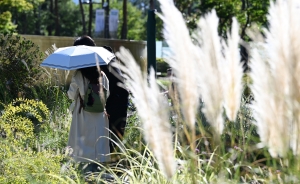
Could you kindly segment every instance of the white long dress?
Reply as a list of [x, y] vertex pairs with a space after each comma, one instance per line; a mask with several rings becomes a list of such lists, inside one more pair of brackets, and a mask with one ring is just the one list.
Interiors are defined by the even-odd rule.
[[[109, 125], [107, 116], [103, 113], [94, 113], [86, 112], [82, 108], [80, 114], [79, 112], [80, 104], [78, 91], [83, 99], [88, 86], [89, 81], [83, 77], [80, 71], [76, 71], [72, 77], [70, 86], [68, 91], [68, 95], [71, 100], [75, 100], [75, 105], [74, 110], [72, 114], [72, 121], [69, 135], [68, 146], [73, 150], [72, 153], [73, 158], [78, 162], [91, 162], [91, 160], [99, 162], [106, 162], [110, 161], [109, 150], [109, 130], [108, 132]], [[103, 83], [108, 90], [108, 80], [105, 75], [103, 78]]]

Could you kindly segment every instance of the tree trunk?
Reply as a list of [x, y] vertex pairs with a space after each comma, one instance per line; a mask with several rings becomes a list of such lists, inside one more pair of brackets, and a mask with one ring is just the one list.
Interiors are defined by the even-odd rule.
[[[248, 25], [250, 22], [250, 16], [248, 12], [249, 11], [245, 11], [249, 8], [249, 4], [248, 0], [242, 0], [242, 11], [246, 12], [246, 22], [244, 26], [242, 27], [241, 34], [240, 36], [242, 40], [245, 40], [246, 32], [246, 28], [247, 30]], [[244, 72], [248, 72], [249, 71], [248, 60], [249, 58], [247, 49], [242, 45], [241, 44], [240, 52], [241, 56], [241, 60], [245, 63], [243, 64]]]
[[244, 39], [246, 35], [246, 30], [248, 26], [248, 25], [250, 22], [250, 16], [248, 12], [249, 11], [245, 11], [249, 8], [249, 4], [248, 0], [242, 0], [242, 11], [246, 12], [246, 22], [244, 26], [243, 26], [241, 31], [241, 35], [240, 35], [243, 40], [244, 40]]
[[89, 3], [89, 17], [88, 32], [88, 36], [91, 36], [92, 23], [93, 13], [93, 4], [92, 0], [90, 0]]
[[110, 38], [109, 31], [109, 13], [110, 9], [109, 2], [110, 4], [109, 0], [106, 0], [107, 4], [107, 5], [105, 13], [105, 25], [104, 30], [105, 28], [104, 33], [104, 38]]
[[246, 6], [246, 4], [245, 0], [241, 0], [242, 2], [242, 11], [245, 10]]
[[83, 5], [81, 0], [79, 0], [80, 10], [82, 18], [82, 29], [83, 35], [86, 35], [86, 25], [84, 12]]
[[40, 35], [41, 34], [40, 29], [41, 20], [40, 22], [41, 18], [40, 17], [40, 6], [38, 6], [38, 9], [34, 9], [34, 17], [38, 17], [38, 18], [35, 23], [35, 35]]
[[60, 23], [59, 19], [58, 6], [58, 0], [55, 0], [55, 36], [60, 36]]
[[150, 5], [150, 10], [154, 10], [154, 6], [155, 8], [154, 4], [154, 0], [151, 0], [149, 1]]
[[50, 0], [50, 10], [49, 8], [50, 12], [50, 17], [49, 15], [50, 22], [49, 20], [50, 23], [47, 27], [48, 35], [52, 35], [53, 29], [53, 22], [52, 24], [53, 16], [53, 0]]
[[127, 39], [127, 30], [128, 32], [127, 25], [127, 0], [123, 0], [123, 21], [121, 33], [121, 39]]
[[[27, 34], [27, 27], [28, 27], [26, 23], [25, 26], [23, 28], [23, 34]], [[24, 21], [22, 22], [26, 22], [27, 20], [27, 15], [25, 14], [23, 15], [23, 19]]]

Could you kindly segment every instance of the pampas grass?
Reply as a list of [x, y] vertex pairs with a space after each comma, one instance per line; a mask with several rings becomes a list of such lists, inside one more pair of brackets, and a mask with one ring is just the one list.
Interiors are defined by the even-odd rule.
[[235, 121], [237, 113], [240, 107], [242, 88], [242, 79], [243, 73], [240, 61], [239, 44], [240, 38], [238, 33], [239, 27], [236, 19], [233, 17], [231, 32], [227, 34], [228, 38], [226, 41], [218, 36], [218, 24], [219, 20], [214, 9], [212, 12], [207, 14], [204, 18], [200, 19], [198, 26], [196, 37], [199, 41], [202, 54], [202, 61], [199, 69], [201, 74], [199, 76], [202, 97], [205, 103], [203, 111], [209, 121], [215, 129], [218, 134], [222, 133], [224, 126], [224, 120], [222, 116], [223, 106], [230, 121]]
[[266, 39], [264, 43], [259, 43], [260, 47], [263, 47], [266, 55], [259, 54], [259, 50], [255, 48], [252, 49], [251, 70], [250, 74], [253, 81], [251, 88], [253, 92], [255, 100], [252, 107], [255, 111], [255, 117], [261, 141], [261, 146], [267, 146], [271, 155], [275, 157], [279, 156], [286, 157], [290, 147], [294, 154], [299, 154], [300, 118], [300, 81], [299, 77], [300, 69], [300, 53], [299, 55], [300, 41], [299, 35], [300, 29], [300, 17], [298, 17], [300, 2], [295, 0], [279, 0], [274, 3], [271, 1], [268, 18], [269, 22], [269, 29], [264, 31]]
[[181, 110], [184, 119], [186, 123], [190, 128], [193, 133], [196, 120], [196, 115], [197, 109], [199, 105], [200, 93], [199, 89], [199, 84], [196, 77], [201, 71], [198, 70], [197, 63], [200, 57], [197, 47], [193, 44], [191, 39], [189, 33], [182, 15], [175, 6], [173, 2], [169, 0], [159, 0], [163, 14], [159, 16], [164, 22], [164, 37], [169, 46], [171, 51], [168, 55], [167, 61], [172, 68], [172, 72], [174, 72], [176, 84], [178, 85], [178, 90], [180, 102]]
[[224, 56], [225, 58], [223, 66], [224, 80], [223, 87], [224, 85], [224, 107], [226, 111], [227, 116], [233, 123], [236, 119], [237, 113], [239, 111], [241, 103], [241, 99], [243, 87], [242, 81], [243, 73], [240, 55], [239, 51], [238, 53], [240, 40], [239, 31], [239, 25], [236, 18], [233, 18], [231, 32], [227, 34], [227, 44], [223, 43], [224, 51]]
[[182, 113], [187, 124], [193, 129], [194, 125], [196, 112], [199, 104], [200, 94], [205, 103], [203, 112], [210, 123], [218, 134], [222, 133], [224, 126], [224, 121], [222, 116], [223, 110], [224, 106], [228, 117], [231, 121], [235, 121], [238, 110], [240, 106], [242, 86], [242, 77], [243, 73], [240, 61], [240, 55], [238, 49], [240, 38], [238, 34], [238, 24], [236, 19], [233, 19], [232, 34], [228, 33], [227, 45], [218, 35], [218, 24], [219, 20], [214, 10], [199, 21], [195, 34], [195, 39], [193, 43], [184, 20], [180, 12], [177, 10], [172, 1], [161, 0], [160, 2], [163, 13], [160, 16], [164, 22], [164, 36], [171, 50], [167, 61], [175, 72], [175, 80], [178, 85], [178, 90], [180, 97], [180, 104]]
[[154, 72], [155, 71], [151, 70], [149, 78], [149, 84], [148, 86], [147, 78], [146, 74], [142, 72], [140, 68], [130, 53], [125, 48], [121, 47], [119, 52], [115, 54], [126, 64], [126, 67], [122, 65], [117, 65], [125, 74], [124, 76], [128, 85], [128, 89], [132, 92], [133, 96], [133, 101], [137, 109], [138, 114], [141, 119], [144, 132], [144, 137], [147, 142], [152, 150], [158, 162], [159, 166], [161, 170], [168, 178], [172, 177], [175, 171], [175, 161], [173, 152], [172, 139], [171, 129], [170, 124], [168, 119], [167, 104], [166, 99], [161, 95], [154, 76]]
[[201, 86], [201, 95], [205, 104], [203, 111], [206, 117], [209, 122], [214, 128], [217, 134], [221, 134], [223, 130], [224, 126], [224, 121], [222, 117], [223, 110], [224, 94], [224, 90], [222, 85], [224, 80], [222, 72], [223, 67], [224, 63], [224, 59], [222, 55], [222, 51], [221, 40], [219, 36], [217, 31], [219, 19], [218, 18], [215, 11], [213, 11], [200, 20], [198, 24], [198, 33], [196, 37], [200, 44], [202, 55], [201, 66], [200, 64], [199, 71], [200, 75], [199, 75], [198, 79]]

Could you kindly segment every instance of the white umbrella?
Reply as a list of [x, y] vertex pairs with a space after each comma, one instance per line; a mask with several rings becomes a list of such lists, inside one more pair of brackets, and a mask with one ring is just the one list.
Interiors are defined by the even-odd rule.
[[77, 46], [63, 47], [58, 49], [53, 53], [46, 58], [41, 64], [41, 66], [60, 69], [67, 70], [75, 70], [81, 68], [96, 66], [97, 61], [99, 65], [107, 65], [114, 57], [115, 59], [115, 55], [104, 48], [103, 47], [89, 46], [79, 45], [81, 46]]

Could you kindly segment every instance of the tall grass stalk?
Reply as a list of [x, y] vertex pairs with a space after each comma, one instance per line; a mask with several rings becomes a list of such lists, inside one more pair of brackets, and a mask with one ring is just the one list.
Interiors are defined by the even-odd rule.
[[223, 60], [221, 50], [221, 41], [218, 35], [217, 29], [219, 20], [214, 10], [208, 14], [204, 17], [198, 22], [198, 33], [196, 38], [201, 45], [202, 60], [201, 64], [199, 68], [201, 69], [199, 77], [198, 76], [201, 87], [201, 93], [203, 100], [205, 104], [203, 111], [208, 121], [214, 128], [217, 134], [221, 134], [224, 128], [224, 122], [222, 116], [223, 109], [222, 107], [224, 99], [222, 84], [223, 79], [221, 74], [222, 68], [222, 64]]
[[224, 73], [223, 78], [224, 76], [224, 82], [223, 86], [224, 90], [224, 107], [228, 118], [233, 122], [235, 121], [238, 112], [240, 108], [243, 85], [242, 81], [243, 75], [242, 65], [241, 62], [240, 53], [238, 52], [239, 48], [240, 39], [239, 32], [239, 25], [237, 19], [233, 17], [231, 31], [227, 33], [227, 44], [223, 41], [224, 55], [224, 60], [222, 72]]
[[218, 34], [218, 24], [219, 20], [214, 10], [210, 13], [200, 19], [195, 34], [195, 39], [193, 43], [181, 13], [177, 10], [172, 1], [165, 1], [161, 0], [160, 2], [163, 14], [161, 17], [164, 22], [164, 36], [171, 49], [171, 52], [167, 61], [174, 70], [182, 107], [181, 110], [184, 116], [186, 123], [192, 127], [194, 126], [196, 111], [199, 103], [200, 93], [205, 103], [203, 111], [209, 121], [215, 129], [218, 134], [222, 133], [224, 127], [224, 123], [222, 115], [224, 106], [230, 120], [234, 121], [236, 117], [240, 105], [242, 86], [242, 77], [243, 73], [240, 61], [240, 55], [238, 50], [240, 38], [238, 32], [238, 24], [236, 19], [233, 19], [232, 31], [228, 35], [227, 44]]
[[198, 82], [196, 77], [200, 72], [197, 66], [197, 62], [200, 56], [196, 46], [192, 42], [189, 32], [181, 13], [177, 9], [174, 4], [171, 0], [159, 0], [163, 15], [160, 16], [164, 23], [164, 29], [163, 31], [164, 37], [170, 48], [172, 52], [167, 53], [168, 57], [167, 61], [172, 68], [172, 72], [174, 72], [174, 77], [176, 82], [178, 86], [179, 100], [180, 100], [181, 110], [184, 120], [189, 127], [191, 132], [195, 131], [195, 126], [197, 109], [199, 105], [200, 94], [200, 90]]
[[[196, 143], [195, 128], [196, 116], [199, 105], [200, 97], [200, 89], [196, 75], [199, 74], [197, 63], [200, 57], [198, 53], [197, 48], [193, 43], [191, 37], [189, 36], [189, 32], [181, 13], [175, 6], [172, 0], [159, 0], [162, 11], [162, 15], [159, 15], [164, 23], [164, 27], [163, 34], [166, 41], [169, 46], [171, 51], [170, 53], [166, 53], [168, 57], [166, 61], [172, 68], [173, 76], [172, 76], [176, 85], [174, 86], [175, 92], [173, 98], [175, 103], [175, 108], [180, 119], [184, 121], [184, 131], [189, 142], [192, 151], [196, 151]], [[192, 157], [194, 164], [191, 165], [191, 173], [194, 173], [196, 170], [197, 161]], [[191, 178], [194, 183], [196, 179], [195, 175], [191, 174]], [[178, 130], [178, 122], [177, 122], [176, 134]], [[179, 95], [177, 98], [177, 92]], [[183, 118], [180, 118], [182, 114]], [[175, 136], [177, 142], [177, 135], [176, 137]]]
[[138, 114], [141, 119], [144, 131], [144, 135], [145, 139], [149, 145], [158, 161], [160, 168], [167, 177], [170, 178], [172, 177], [175, 171], [175, 163], [173, 155], [172, 138], [171, 129], [170, 124], [168, 118], [167, 106], [167, 102], [160, 93], [159, 89], [154, 76], [154, 72], [155, 71], [151, 70], [149, 79], [149, 86], [148, 83], [147, 78], [145, 73], [143, 73], [130, 53], [125, 48], [121, 47], [117, 55], [127, 66], [119, 65], [120, 69], [126, 74], [124, 76], [127, 81], [129, 90], [133, 93], [133, 101], [137, 109]]
[[255, 111], [255, 117], [259, 135], [261, 140], [262, 146], [267, 146], [272, 157], [283, 156], [287, 156], [290, 147], [295, 155], [300, 153], [299, 145], [300, 133], [300, 80], [299, 76], [300, 70], [300, 53], [299, 55], [300, 41], [299, 35], [300, 29], [300, 18], [298, 15], [300, 2], [295, 0], [279, 0], [275, 2], [271, 1], [268, 18], [269, 22], [269, 29], [264, 30], [265, 38], [265, 42], [259, 43], [260, 47], [264, 48], [265, 55], [261, 55], [258, 49], [252, 48], [251, 71], [250, 75], [253, 80], [253, 84], [251, 87], [255, 100], [252, 107]]

